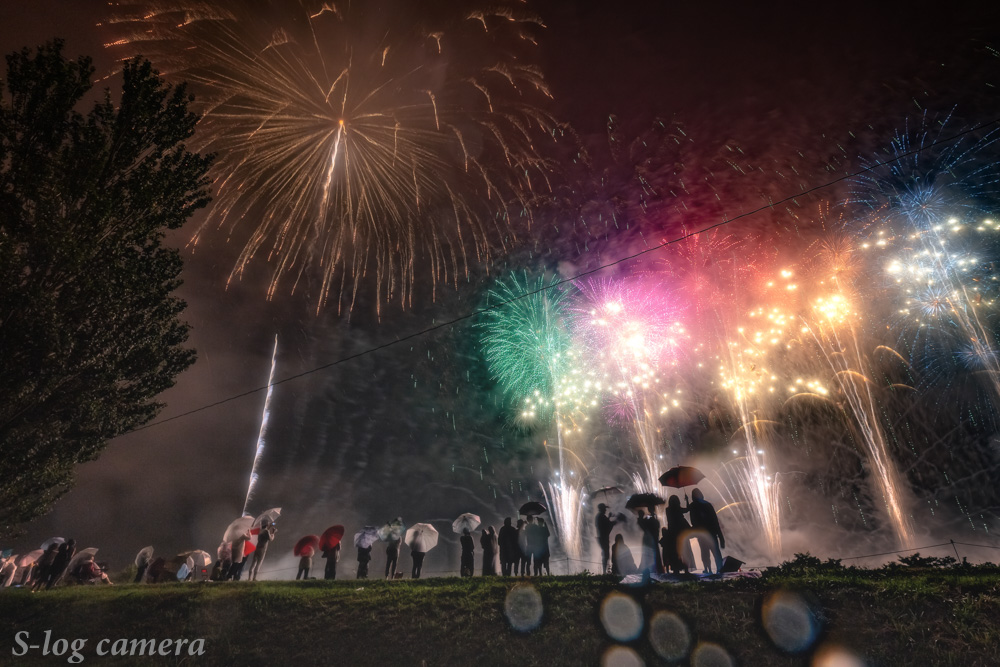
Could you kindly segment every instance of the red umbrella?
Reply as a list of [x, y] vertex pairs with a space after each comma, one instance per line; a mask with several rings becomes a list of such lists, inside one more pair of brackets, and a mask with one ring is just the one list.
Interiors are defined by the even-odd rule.
[[244, 541], [244, 548], [243, 553], [244, 557], [250, 554], [256, 550], [256, 544], [249, 540]]
[[344, 526], [340, 525], [335, 525], [328, 528], [319, 539], [319, 549], [322, 551], [330, 550], [337, 546], [340, 542], [345, 532]]
[[681, 488], [695, 485], [706, 477], [702, 472], [695, 468], [687, 466], [676, 466], [663, 473], [659, 478], [660, 483], [665, 486], [677, 488]]
[[320, 540], [319, 536], [313, 535], [306, 535], [298, 540], [294, 547], [293, 552], [294, 556], [304, 556], [303, 551], [308, 548], [314, 553], [318, 547]]

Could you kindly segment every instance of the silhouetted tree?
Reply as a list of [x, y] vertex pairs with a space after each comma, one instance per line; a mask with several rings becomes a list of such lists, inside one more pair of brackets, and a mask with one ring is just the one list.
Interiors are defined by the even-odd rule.
[[165, 230], [178, 228], [209, 200], [206, 173], [212, 158], [187, 151], [183, 143], [193, 133], [198, 117], [187, 110], [190, 99], [184, 88], [165, 85], [147, 61], [133, 60], [124, 66], [120, 96], [116, 103], [108, 90], [86, 115], [76, 110], [91, 87], [92, 66], [89, 58], [67, 59], [58, 40], [33, 50], [25, 49], [7, 56], [7, 77], [0, 89], [0, 534], [10, 534], [20, 524], [44, 513], [71, 486], [74, 464], [96, 458], [108, 440], [151, 420], [162, 406], [154, 398], [196, 359], [194, 351], [184, 347], [189, 327], [178, 318], [186, 304], [171, 294], [180, 285], [181, 259], [177, 250], [162, 246]]

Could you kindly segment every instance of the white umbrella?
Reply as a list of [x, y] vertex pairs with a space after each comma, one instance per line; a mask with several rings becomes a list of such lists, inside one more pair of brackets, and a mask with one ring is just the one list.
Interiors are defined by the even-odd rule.
[[189, 557], [193, 564], [191, 569], [204, 568], [212, 565], [212, 559], [209, 553], [202, 550], [194, 550], [181, 555], [185, 555]]
[[452, 524], [453, 531], [458, 534], [462, 534], [464, 530], [474, 531], [481, 523], [481, 520], [479, 516], [469, 513], [464, 513], [457, 518]]
[[19, 567], [27, 567], [34, 563], [39, 558], [43, 555], [44, 551], [40, 549], [37, 549], [17, 558], [16, 559], [15, 564]]
[[250, 531], [256, 518], [249, 516], [244, 516], [235, 520], [229, 525], [224, 534], [223, 542], [233, 542], [243, 537], [246, 533]]
[[60, 576], [56, 583], [58, 583], [66, 578], [67, 576], [72, 575], [80, 564], [87, 561], [94, 560], [98, 551], [98, 548], [86, 548], [76, 553]]
[[369, 548], [379, 539], [378, 530], [376, 527], [368, 525], [364, 527], [354, 535], [354, 543], [357, 548]]
[[152, 560], [154, 551], [153, 546], [147, 546], [139, 551], [135, 558], [135, 563], [136, 567], [140, 567], [144, 564], [149, 564]]
[[273, 508], [266, 510], [256, 517], [253, 523], [252, 527], [257, 528], [261, 527], [264, 519], [266, 519], [271, 523], [275, 523], [281, 512], [281, 507], [277, 508]]
[[47, 548], [53, 544], [63, 544], [66, 540], [61, 537], [52, 537], [42, 543], [41, 547], [40, 547], [43, 551], [49, 549]]
[[432, 525], [424, 523], [417, 523], [406, 531], [405, 542], [413, 551], [426, 552], [434, 548], [437, 544], [439, 535], [438, 532]]

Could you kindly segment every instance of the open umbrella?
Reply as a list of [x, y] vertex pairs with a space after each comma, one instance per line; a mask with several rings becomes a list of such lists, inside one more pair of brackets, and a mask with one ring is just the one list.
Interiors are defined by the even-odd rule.
[[154, 550], [153, 546], [147, 546], [139, 551], [135, 558], [135, 563], [136, 567], [141, 567], [145, 563], [151, 563], [152, 561]]
[[390, 521], [378, 529], [378, 538], [382, 541], [389, 541], [389, 539], [399, 539], [405, 534], [405, 528], [401, 518], [398, 517]]
[[354, 543], [357, 548], [370, 548], [379, 538], [378, 529], [374, 526], [366, 525], [354, 535]]
[[631, 509], [637, 509], [660, 505], [665, 503], [664, 499], [657, 495], [652, 493], [640, 493], [631, 495], [626, 504], [626, 508]]
[[681, 488], [694, 485], [704, 479], [705, 475], [699, 470], [695, 468], [687, 466], [677, 466], [668, 470], [659, 477], [660, 483], [664, 486], [677, 488]]
[[198, 581], [205, 581], [209, 580], [211, 573], [212, 559], [210, 554], [202, 550], [195, 550], [187, 553], [189, 558], [193, 564], [192, 570], [193, 576], [193, 580]]
[[464, 530], [474, 531], [481, 523], [481, 520], [479, 516], [469, 513], [462, 513], [452, 524], [453, 531], [458, 534], [462, 534]]
[[202, 550], [194, 550], [180, 554], [191, 558], [193, 569], [204, 568], [212, 565], [212, 559], [209, 553]]
[[335, 548], [340, 542], [345, 532], [345, 528], [341, 525], [334, 525], [325, 530], [319, 540], [319, 550], [324, 551]]
[[49, 546], [53, 544], [63, 544], [66, 540], [61, 537], [52, 537], [42, 543], [40, 547], [43, 551], [48, 549]]
[[58, 583], [65, 579], [68, 575], [72, 575], [81, 563], [95, 559], [98, 549], [96, 548], [86, 548], [76, 553], [60, 576], [56, 583]]
[[244, 558], [255, 551], [257, 547], [256, 542], [248, 539], [244, 543], [244, 547], [243, 552]]
[[310, 549], [313, 554], [318, 547], [320, 538], [316, 535], [306, 535], [299, 539], [296, 543], [293, 549], [293, 554], [296, 556], [304, 556], [303, 552], [307, 549]]
[[44, 554], [44, 550], [38, 549], [21, 556], [16, 559], [15, 563], [19, 568], [28, 567]]
[[547, 508], [539, 502], [533, 501], [529, 501], [521, 506], [519, 510], [519, 514], [527, 516], [535, 516], [548, 512]]
[[257, 528], [261, 527], [265, 519], [270, 523], [275, 523], [279, 517], [281, 512], [281, 508], [273, 508], [266, 510], [256, 517], [252, 527]]
[[251, 516], [243, 516], [231, 522], [224, 533], [223, 542], [233, 542], [241, 538], [249, 532], [253, 525], [255, 518]]
[[603, 494], [603, 500], [606, 502], [611, 495], [621, 495], [625, 492], [620, 488], [616, 486], [606, 486], [590, 493], [590, 498], [596, 498], [599, 494]]
[[422, 552], [426, 552], [434, 548], [438, 541], [438, 532], [432, 525], [425, 523], [417, 523], [406, 531], [405, 542], [413, 551]]

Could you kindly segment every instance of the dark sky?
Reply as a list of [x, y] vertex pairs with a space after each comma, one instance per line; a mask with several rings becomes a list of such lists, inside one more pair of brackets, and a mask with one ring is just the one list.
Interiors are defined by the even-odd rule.
[[[600, 156], [609, 114], [618, 116], [626, 134], [642, 133], [656, 117], [676, 119], [694, 136], [692, 169], [711, 169], [726, 142], [745, 146], [750, 161], [804, 160], [806, 181], [822, 182], [829, 156], [864, 150], [922, 106], [939, 113], [957, 105], [971, 123], [995, 95], [987, 85], [1000, 70], [1000, 61], [984, 56], [983, 41], [1000, 33], [997, 11], [945, 3], [930, 14], [913, 3], [674, 2], [638, 0], [626, 3], [538, 2], [545, 24], [541, 58], [554, 93], [554, 109]], [[476, 391], [473, 351], [464, 346], [468, 329], [431, 335], [390, 354], [376, 355], [276, 388], [272, 436], [254, 509], [284, 506], [285, 547], [301, 532], [320, 532], [330, 523], [345, 523], [349, 530], [401, 514], [409, 522], [445, 518], [470, 510], [497, 524], [529, 491], [512, 488], [514, 478], [529, 486], [536, 456], [516, 448], [495, 421], [485, 392], [477, 414], [462, 414], [460, 435], [447, 406], [461, 405], [452, 394]], [[152, 543], [162, 555], [193, 547], [214, 551], [225, 525], [241, 511], [263, 399], [259, 394], [116, 439], [96, 462], [80, 465], [77, 485], [48, 516], [36, 521], [16, 546], [27, 549], [53, 534], [76, 537], [82, 546], [98, 546], [113, 565], [122, 565], [141, 547]], [[479, 297], [474, 289], [446, 290], [435, 304], [426, 299], [404, 314], [391, 309], [379, 321], [363, 308], [349, 321], [328, 310], [315, 315], [310, 301], [285, 297], [266, 302], [260, 273], [224, 289], [234, 250], [212, 237], [186, 260], [183, 294], [199, 360], [164, 397], [163, 419], [265, 384], [273, 335], [280, 335], [278, 377], [286, 377], [474, 308]], [[106, 3], [77, 0], [39, 0], [0, 5], [0, 48], [6, 52], [57, 36], [66, 38], [68, 52], [94, 55], [100, 73], [110, 67], [97, 23]], [[486, 451], [505, 457], [503, 471], [495, 468]]]

